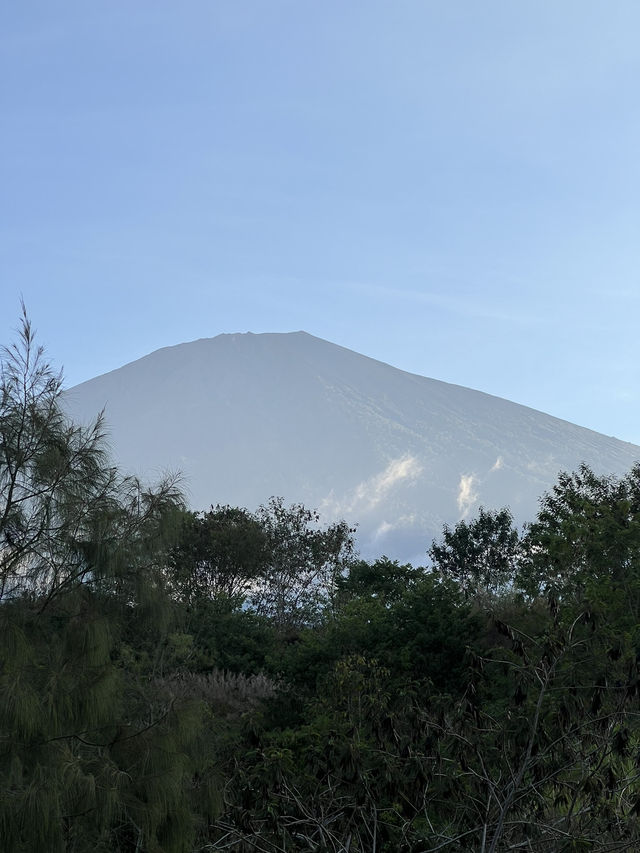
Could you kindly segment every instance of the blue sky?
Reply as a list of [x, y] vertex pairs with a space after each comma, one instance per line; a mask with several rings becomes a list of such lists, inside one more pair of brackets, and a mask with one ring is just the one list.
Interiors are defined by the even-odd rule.
[[0, 240], [0, 341], [12, 340], [22, 294], [39, 336], [71, 385], [129, 362], [159, 347], [226, 332], [304, 330], [410, 371], [483, 390], [640, 444], [640, 46], [640, 5], [632, 1], [448, 0], [251, 0], [56, 0], [6, 3], [0, 18], [0, 96], [2, 100]]

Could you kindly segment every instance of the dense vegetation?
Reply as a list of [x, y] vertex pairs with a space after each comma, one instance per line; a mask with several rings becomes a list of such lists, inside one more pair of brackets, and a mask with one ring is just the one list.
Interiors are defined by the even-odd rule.
[[616, 851], [640, 849], [640, 677], [640, 466], [621, 479], [595, 476], [587, 467], [561, 476], [532, 524], [519, 534], [508, 511], [486, 512], [448, 529], [430, 549], [428, 568], [356, 559], [351, 530], [344, 522], [322, 527], [314, 512], [273, 499], [256, 512], [221, 505], [205, 513], [188, 512], [170, 481], [151, 491], [114, 469], [104, 451], [101, 419], [86, 429], [67, 423], [60, 409], [61, 381], [46, 363], [25, 316], [19, 341], [3, 355], [0, 395], [0, 848], [6, 851], [155, 853], [317, 851]]

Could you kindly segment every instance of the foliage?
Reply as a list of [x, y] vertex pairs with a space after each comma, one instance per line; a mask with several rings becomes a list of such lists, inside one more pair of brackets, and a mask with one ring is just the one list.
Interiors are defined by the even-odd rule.
[[4, 353], [0, 382], [0, 832], [2, 849], [17, 851], [160, 853], [331, 851], [335, 853], [470, 851], [628, 851], [640, 849], [640, 562], [640, 465], [623, 478], [599, 477], [585, 466], [560, 478], [521, 537], [506, 508], [448, 528], [430, 550], [430, 568], [354, 558], [352, 528], [342, 521], [322, 527], [317, 513], [275, 498], [254, 512], [222, 505], [203, 513], [187, 513], [172, 482], [151, 490], [117, 472], [104, 451], [101, 417], [85, 429], [67, 422], [60, 406], [61, 378], [49, 368], [24, 314], [19, 342]]
[[519, 535], [513, 524], [513, 519], [510, 510], [488, 511], [481, 507], [477, 518], [469, 522], [460, 520], [452, 530], [447, 524], [443, 528], [442, 542], [434, 542], [428, 552], [434, 566], [443, 574], [456, 580], [467, 597], [476, 596], [483, 593], [495, 595], [507, 588], [514, 578], [519, 550]]
[[431, 717], [430, 724], [439, 745], [431, 771], [436, 795], [429, 815], [433, 830], [429, 838], [434, 849], [495, 851], [522, 847], [534, 851], [586, 849], [599, 850], [635, 849], [640, 840], [640, 826], [634, 817], [640, 793], [640, 766], [638, 762], [637, 691], [638, 676], [635, 656], [627, 650], [613, 661], [603, 638], [596, 635], [588, 613], [568, 623], [557, 610], [549, 629], [533, 638], [504, 623], [498, 623], [506, 644], [485, 657], [470, 655], [470, 681], [461, 701]]
[[339, 660], [355, 655], [371, 656], [388, 670], [398, 682], [427, 682], [442, 690], [456, 689], [464, 675], [463, 659], [466, 646], [477, 635], [479, 626], [469, 607], [464, 605], [457, 586], [435, 574], [383, 558], [370, 564], [358, 562], [338, 582], [338, 607], [324, 625], [301, 633], [299, 643], [283, 653], [283, 672], [298, 685], [314, 689]]
[[201, 821], [193, 807], [195, 772], [206, 780], [210, 758], [203, 759], [197, 740], [205, 729], [205, 707], [178, 702], [168, 689], [150, 683], [148, 673], [130, 664], [121, 640], [126, 623], [135, 621], [141, 631], [161, 636], [166, 632], [168, 607], [162, 608], [164, 551], [179, 504], [169, 483], [156, 492], [144, 491], [136, 481], [123, 478], [109, 465], [103, 449], [101, 420], [86, 429], [67, 423], [60, 405], [61, 381], [37, 350], [29, 321], [24, 315], [19, 343], [5, 352], [0, 383], [0, 574], [2, 595], [0, 605], [0, 836], [6, 849], [18, 852], [40, 849], [54, 851], [117, 850], [187, 851]]
[[314, 624], [321, 620], [323, 609], [332, 607], [337, 580], [349, 565], [354, 552], [353, 530], [343, 521], [333, 523], [324, 528], [319, 527], [320, 515], [298, 503], [286, 508], [281, 498], [272, 498], [267, 504], [260, 507], [256, 516], [266, 536], [268, 556], [267, 564], [249, 600], [256, 613], [268, 616], [281, 631], [294, 631], [305, 625]]
[[573, 598], [582, 606], [587, 602], [604, 605], [610, 616], [624, 617], [626, 627], [633, 629], [640, 621], [640, 465], [635, 466], [624, 478], [597, 477], [585, 464], [574, 474], [561, 474], [556, 485], [542, 500], [539, 515], [528, 531], [525, 544], [527, 557], [519, 573], [518, 584], [531, 596], [543, 594], [566, 599]]
[[206, 599], [225, 599], [242, 603], [256, 578], [264, 571], [268, 553], [267, 537], [262, 524], [248, 510], [219, 505], [205, 513], [189, 513], [184, 516], [179, 537], [171, 553], [170, 560], [172, 580], [179, 596], [188, 603]]
[[[376, 564], [357, 563], [337, 583], [337, 605], [322, 625], [308, 628], [285, 656], [284, 675], [308, 698], [294, 713], [251, 733], [253, 747], [233, 775], [224, 816], [215, 824], [213, 838], [226, 838], [238, 850], [328, 849], [343, 851], [393, 850], [456, 851], [636, 850], [640, 845], [639, 680], [634, 635], [628, 613], [618, 611], [616, 587], [633, 581], [635, 566], [628, 508], [621, 514], [619, 485], [608, 478], [590, 480], [588, 496], [600, 498], [597, 511], [584, 511], [584, 503], [573, 501], [574, 479], [562, 479], [551, 496], [566, 513], [552, 517], [546, 497], [539, 518], [522, 541], [510, 533], [510, 515], [482, 516], [446, 539], [438, 555], [448, 579], [383, 559]], [[526, 586], [532, 568], [556, 558], [564, 554], [562, 593]], [[570, 532], [585, 547], [563, 548], [563, 537]], [[456, 553], [466, 558], [456, 569]], [[494, 613], [480, 618], [488, 604]], [[631, 491], [630, 477], [621, 489]]]
[[268, 618], [284, 633], [318, 621], [326, 605], [332, 604], [337, 581], [350, 563], [353, 555], [353, 530], [344, 522], [337, 522], [321, 528], [319, 514], [297, 503], [287, 507], [281, 498], [273, 498], [255, 512], [221, 505], [204, 514], [187, 514], [184, 518], [180, 537], [171, 554], [170, 567], [172, 583], [180, 599], [192, 605], [213, 600], [221, 602], [224, 610], [247, 606], [258, 616]]

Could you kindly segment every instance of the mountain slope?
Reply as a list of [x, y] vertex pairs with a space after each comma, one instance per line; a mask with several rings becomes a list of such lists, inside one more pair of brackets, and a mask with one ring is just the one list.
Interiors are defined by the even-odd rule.
[[490, 508], [509, 505], [520, 522], [534, 517], [538, 496], [552, 485], [559, 470], [573, 470], [584, 460], [600, 473], [625, 473], [640, 456], [640, 448], [510, 402], [477, 391], [411, 374], [301, 332], [285, 334], [230, 334], [165, 348], [67, 391], [66, 403], [73, 418], [86, 421], [105, 407], [115, 459], [126, 469], [151, 479], [167, 469], [183, 471], [191, 506], [202, 509], [219, 502], [254, 508], [274, 494], [320, 509], [327, 520], [338, 516], [359, 524], [359, 544], [364, 555], [385, 553], [400, 559], [416, 559], [439, 533], [443, 524], [471, 514], [481, 504]]

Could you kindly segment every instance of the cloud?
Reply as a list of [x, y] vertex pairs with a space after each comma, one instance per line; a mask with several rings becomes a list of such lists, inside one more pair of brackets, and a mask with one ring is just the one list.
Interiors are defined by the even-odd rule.
[[478, 499], [478, 494], [473, 490], [477, 479], [472, 475], [461, 475], [458, 492], [457, 503], [462, 519], [467, 516], [472, 506]]
[[526, 465], [526, 469], [532, 473], [539, 476], [541, 475], [545, 477], [552, 476], [555, 480], [555, 476], [560, 467], [559, 463], [552, 454], [547, 454], [543, 457], [530, 460]]
[[337, 516], [352, 515], [357, 513], [360, 517], [378, 506], [397, 485], [404, 482], [415, 480], [423, 470], [421, 465], [415, 457], [406, 453], [404, 456], [391, 460], [383, 471], [360, 483], [341, 499], [330, 495], [321, 502], [320, 510], [329, 514]]
[[386, 521], [383, 521], [376, 530], [374, 534], [374, 541], [384, 536], [389, 532], [394, 529], [394, 525], [391, 524]]
[[374, 532], [373, 538], [375, 542], [390, 533], [397, 530], [405, 529], [412, 526], [415, 523], [416, 517], [414, 513], [398, 517], [392, 524], [384, 519]]
[[503, 458], [502, 456], [498, 456], [495, 463], [494, 464], [488, 473], [492, 473], [499, 470], [503, 467]]

